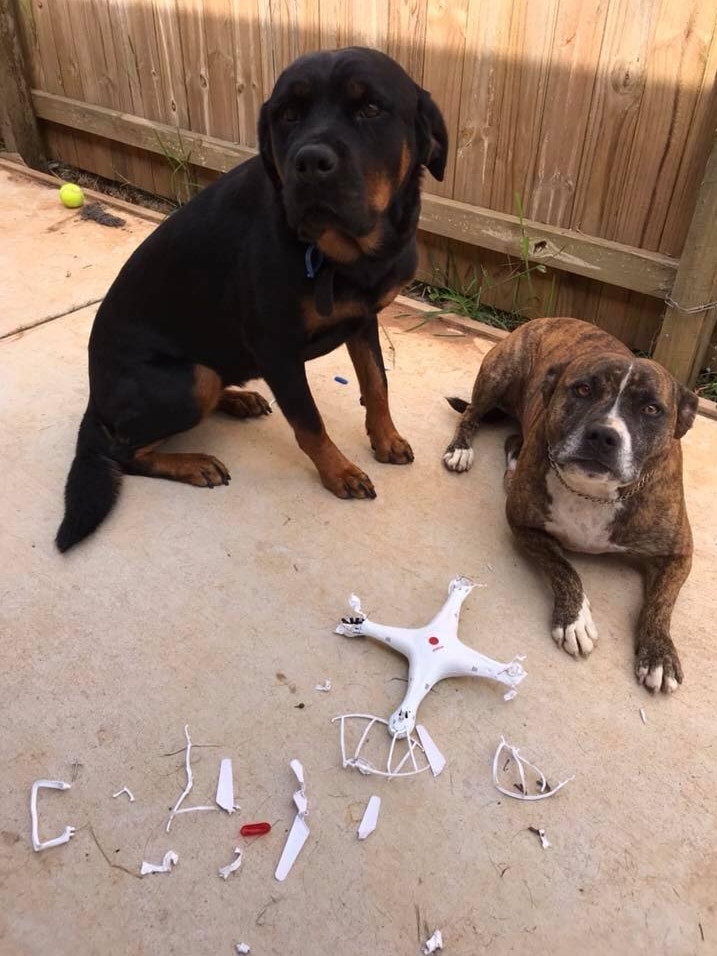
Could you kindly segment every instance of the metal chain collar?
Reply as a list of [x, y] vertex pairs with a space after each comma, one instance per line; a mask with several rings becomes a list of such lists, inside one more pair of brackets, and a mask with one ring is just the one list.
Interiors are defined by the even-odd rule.
[[556, 475], [563, 486], [572, 493], [586, 500], [605, 505], [615, 504], [629, 499], [635, 495], [652, 477], [652, 472], [647, 473], [628, 491], [614, 498], [607, 498], [589, 495], [578, 491], [571, 487], [563, 477], [555, 460], [552, 453], [552, 449], [548, 446], [548, 458], [551, 466]]

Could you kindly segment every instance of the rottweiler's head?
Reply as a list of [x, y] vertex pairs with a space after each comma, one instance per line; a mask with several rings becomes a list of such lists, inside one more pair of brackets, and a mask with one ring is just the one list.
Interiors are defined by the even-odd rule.
[[416, 85], [396, 62], [378, 51], [358, 47], [308, 54], [295, 61], [280, 76], [269, 100], [262, 107], [259, 122], [259, 149], [267, 171], [281, 193], [288, 223], [303, 241], [316, 243], [327, 255], [339, 261], [351, 262], [363, 253], [377, 253], [392, 232], [414, 230], [418, 209], [418, 190], [422, 166], [441, 181], [446, 163], [447, 134], [443, 118], [427, 92]]
[[681, 438], [693, 424], [697, 406], [697, 396], [681, 385], [661, 366], [653, 361], [616, 352], [604, 354], [600, 357], [584, 356], [549, 371], [543, 386], [547, 407], [547, 436], [556, 463], [566, 475], [603, 485], [624, 486], [635, 481], [665, 455], [675, 439]]

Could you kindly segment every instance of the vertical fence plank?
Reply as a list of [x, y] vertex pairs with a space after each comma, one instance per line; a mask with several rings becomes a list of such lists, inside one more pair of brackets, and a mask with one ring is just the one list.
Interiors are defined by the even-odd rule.
[[16, 19], [16, 10], [11, 0], [0, 0], [0, 123], [8, 147], [21, 155], [27, 164], [39, 169], [45, 169], [44, 150], [30, 95], [28, 76], [29, 70], [21, 43], [20, 26]]

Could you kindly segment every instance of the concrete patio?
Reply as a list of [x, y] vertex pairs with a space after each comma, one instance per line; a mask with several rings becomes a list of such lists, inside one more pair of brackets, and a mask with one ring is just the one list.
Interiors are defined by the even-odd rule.
[[[631, 635], [640, 599], [639, 576], [616, 559], [577, 557], [602, 638], [590, 661], [574, 662], [550, 640], [548, 589], [514, 547], [503, 513], [502, 444], [509, 427], [486, 427], [479, 437], [477, 463], [467, 476], [447, 474], [440, 459], [456, 418], [442, 396], [469, 393], [479, 362], [493, 343], [472, 335], [450, 336], [439, 322], [424, 323], [400, 305], [383, 314], [393, 413], [417, 455], [412, 467], [381, 466], [372, 458], [349, 357], [344, 348], [310, 365], [311, 386], [334, 441], [375, 481], [377, 500], [341, 502], [324, 490], [281, 415], [243, 423], [217, 415], [170, 445], [215, 454], [232, 470], [232, 485], [211, 491], [128, 476], [117, 507], [99, 533], [62, 558], [53, 547], [64, 483], [86, 397], [86, 342], [96, 307], [75, 308], [103, 294], [129, 253], [153, 227], [146, 219], [130, 217], [122, 230], [87, 222], [58, 203], [56, 189], [0, 167], [0, 542], [0, 633], [4, 657], [0, 680], [0, 952], [5, 956], [101, 954], [229, 956], [243, 939], [255, 956], [418, 954], [421, 941], [440, 927], [447, 956], [519, 953], [699, 954], [717, 951], [717, 779], [715, 697], [717, 422], [701, 416], [684, 441], [686, 491], [695, 540], [695, 566], [678, 602], [672, 631], [684, 665], [685, 683], [673, 698], [651, 697], [633, 680]], [[356, 711], [388, 716], [402, 698], [404, 660], [379, 646], [333, 635], [352, 591], [376, 620], [411, 625], [429, 621], [457, 572], [481, 583], [463, 605], [462, 640], [498, 660], [525, 653], [528, 677], [509, 704], [494, 683], [464, 680], [444, 681], [424, 702], [420, 716], [448, 760], [445, 773], [389, 782], [341, 769], [335, 715]], [[547, 771], [550, 781], [576, 776], [555, 798], [532, 804], [505, 799], [492, 785], [491, 760], [502, 734]], [[191, 804], [212, 803], [220, 757], [232, 756], [240, 813], [191, 813], [164, 830], [169, 809], [184, 787], [184, 724], [195, 742]], [[311, 837], [285, 883], [272, 876], [294, 814], [289, 759], [305, 765]], [[54, 837], [68, 822], [79, 829], [68, 845], [34, 854], [30, 841], [29, 794], [38, 777], [73, 781], [71, 791], [41, 794], [42, 834]], [[377, 832], [359, 844], [356, 826], [372, 793], [383, 799]], [[170, 847], [180, 860], [171, 875], [138, 878], [141, 860], [159, 861]], [[238, 842], [238, 827], [252, 820], [271, 821], [271, 835]], [[244, 845], [244, 864], [226, 883], [216, 874]], [[530, 827], [544, 827], [553, 846], [545, 851]], [[126, 784], [138, 799], [132, 804], [111, 795]], [[313, 689], [329, 677], [331, 693]], [[14, 331], [60, 315], [17, 335]]]

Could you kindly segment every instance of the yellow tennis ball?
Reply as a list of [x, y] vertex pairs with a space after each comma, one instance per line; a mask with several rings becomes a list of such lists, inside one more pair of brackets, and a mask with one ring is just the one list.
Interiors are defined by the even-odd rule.
[[78, 185], [70, 183], [65, 183], [59, 190], [60, 201], [68, 208], [78, 208], [82, 206], [84, 202], [84, 195], [81, 189]]

